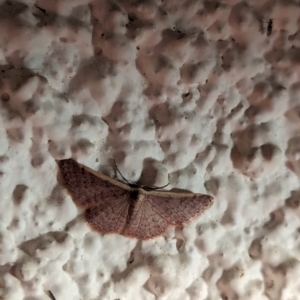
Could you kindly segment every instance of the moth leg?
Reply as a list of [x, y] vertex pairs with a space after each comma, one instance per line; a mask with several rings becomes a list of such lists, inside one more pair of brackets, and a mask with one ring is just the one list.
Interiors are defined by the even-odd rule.
[[141, 186], [146, 190], [159, 190], [164, 188], [168, 186], [170, 183], [167, 183], [166, 185], [158, 187], [151, 187]]

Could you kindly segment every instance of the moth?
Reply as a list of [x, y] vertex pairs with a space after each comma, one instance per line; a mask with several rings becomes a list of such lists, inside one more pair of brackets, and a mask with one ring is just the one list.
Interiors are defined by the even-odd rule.
[[[267, 37], [268, 37], [272, 34], [273, 28], [273, 20], [271, 17], [270, 19], [260, 18], [261, 26], [262, 26], [260, 32], [264, 33], [265, 29], [268, 31], [267, 32]], [[265, 28], [264, 25], [265, 24], [267, 23], [267, 27]]]
[[269, 19], [267, 27], [267, 34], [268, 38], [272, 33], [273, 27], [273, 19]]
[[176, 192], [161, 190], [157, 190], [143, 186], [122, 182], [95, 171], [79, 163], [72, 159], [65, 159], [63, 160], [56, 160], [60, 171], [60, 176], [63, 184], [77, 206], [81, 207], [84, 211], [83, 215], [86, 221], [94, 230], [104, 234], [111, 233], [115, 233], [141, 240], [151, 239], [163, 235], [169, 226], [183, 226], [187, 224], [206, 210], [213, 204], [213, 197], [205, 194], [197, 194], [189, 192]]

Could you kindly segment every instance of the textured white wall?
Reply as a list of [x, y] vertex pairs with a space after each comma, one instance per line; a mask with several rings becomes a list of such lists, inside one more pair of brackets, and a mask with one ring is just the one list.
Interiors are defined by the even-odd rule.
[[[297, 1], [251, 1], [251, 5], [237, 1], [169, 1], [149, 0], [123, 1], [25, 0], [0, 3], [0, 300], [49, 299], [46, 293], [49, 289], [57, 299], [120, 300], [142, 299], [187, 300], [255, 299], [290, 300], [299, 298], [300, 278], [299, 226], [300, 126], [300, 41], [299, 37], [300, 7]], [[142, 242], [117, 235], [102, 235], [92, 231], [83, 221], [81, 213], [58, 182], [55, 159], [70, 158], [113, 177], [113, 165], [111, 159], [115, 159], [123, 175], [134, 182], [140, 179], [146, 184], [163, 185], [169, 180], [170, 186], [213, 195], [216, 199], [212, 208], [186, 228], [171, 228], [165, 236], [146, 242]], [[273, 31], [268, 38], [266, 30], [269, 18], [273, 19]]]

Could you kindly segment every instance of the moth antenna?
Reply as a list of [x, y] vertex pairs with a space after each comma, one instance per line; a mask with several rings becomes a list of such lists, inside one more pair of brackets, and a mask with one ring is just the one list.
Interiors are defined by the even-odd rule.
[[56, 299], [53, 294], [50, 290], [46, 291], [48, 292], [48, 296], [49, 296], [51, 300], [56, 300]]
[[115, 159], [113, 159], [115, 167], [117, 171], [121, 176], [124, 181], [129, 185], [130, 185], [129, 181], [125, 178], [119, 170], [116, 163]]

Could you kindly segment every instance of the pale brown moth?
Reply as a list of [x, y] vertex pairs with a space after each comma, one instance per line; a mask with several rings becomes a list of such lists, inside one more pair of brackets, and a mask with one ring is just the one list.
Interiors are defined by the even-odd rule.
[[84, 216], [87, 223], [95, 230], [101, 233], [116, 233], [142, 240], [146, 240], [160, 236], [166, 232], [169, 226], [183, 226], [187, 224], [206, 210], [213, 204], [213, 197], [203, 194], [199, 194], [188, 192], [176, 192], [160, 190], [156, 190], [134, 184], [126, 184], [122, 182], [95, 171], [79, 163], [72, 159], [56, 160], [59, 167], [63, 184], [69, 193], [76, 205], [84, 209]]

